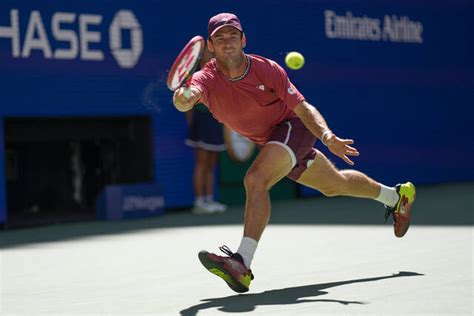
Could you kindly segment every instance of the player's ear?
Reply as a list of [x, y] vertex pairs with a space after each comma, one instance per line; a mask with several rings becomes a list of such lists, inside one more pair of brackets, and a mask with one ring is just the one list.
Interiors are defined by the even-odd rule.
[[246, 36], [244, 32], [242, 35], [242, 47], [245, 48], [246, 46]]
[[212, 40], [208, 39], [207, 41], [207, 45], [208, 49], [211, 53], [215, 53], [215, 51], [213, 45]]

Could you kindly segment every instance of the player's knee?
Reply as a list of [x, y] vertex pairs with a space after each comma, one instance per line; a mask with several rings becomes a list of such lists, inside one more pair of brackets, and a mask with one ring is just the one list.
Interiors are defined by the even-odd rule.
[[266, 188], [265, 177], [259, 172], [255, 170], [249, 170], [246, 174], [244, 178], [244, 185], [247, 190], [264, 189]]

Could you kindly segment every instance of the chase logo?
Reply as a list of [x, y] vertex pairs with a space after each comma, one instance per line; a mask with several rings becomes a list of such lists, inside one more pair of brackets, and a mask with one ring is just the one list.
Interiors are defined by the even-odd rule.
[[[27, 20], [26, 30], [21, 30], [20, 25], [26, 25], [20, 22], [20, 15], [18, 9], [11, 9], [10, 14], [10, 21], [5, 25], [0, 15], [0, 40], [10, 40], [11, 54], [14, 58], [29, 58], [32, 51], [40, 51], [45, 59], [67, 60], [78, 59], [85, 61], [104, 61], [104, 53], [99, 46], [106, 46], [102, 39], [104, 30], [102, 15], [94, 14], [79, 14], [68, 12], [56, 12], [52, 14], [51, 21], [45, 21], [39, 11], [31, 11]], [[132, 11], [126, 10], [119, 10], [114, 16], [108, 28], [109, 41], [108, 45], [111, 54], [121, 68], [133, 68], [137, 63], [143, 51], [143, 32], [139, 22]], [[126, 46], [121, 35], [128, 31], [130, 35], [130, 45]], [[51, 33], [46, 32], [47, 28]], [[24, 34], [23, 39], [20, 34]]]
[[[143, 49], [143, 36], [141, 27], [138, 21], [132, 11], [120, 10], [122, 11], [117, 12], [111, 24], [109, 29], [110, 49], [118, 64], [123, 68], [131, 68], [136, 64], [142, 53]], [[129, 29], [131, 33], [131, 48], [123, 48], [121, 35], [122, 29]]]

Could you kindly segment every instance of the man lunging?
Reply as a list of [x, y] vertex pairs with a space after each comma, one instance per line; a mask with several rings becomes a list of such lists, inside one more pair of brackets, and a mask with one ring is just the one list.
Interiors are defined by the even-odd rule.
[[210, 18], [208, 25], [208, 49], [216, 56], [193, 76], [190, 97], [185, 98], [182, 87], [174, 92], [173, 101], [179, 111], [188, 111], [198, 102], [205, 104], [218, 120], [259, 145], [261, 150], [245, 175], [246, 200], [243, 237], [240, 245], [235, 253], [225, 246], [220, 248], [227, 256], [221, 256], [205, 251], [199, 252], [199, 259], [209, 271], [221, 277], [236, 292], [247, 292], [253, 275], [250, 269], [252, 260], [260, 239], [270, 217], [269, 189], [286, 176], [299, 183], [318, 190], [327, 196], [350, 196], [377, 200], [386, 206], [386, 218], [393, 215], [395, 236], [402, 237], [409, 228], [411, 207], [415, 199], [415, 186], [409, 182], [392, 187], [384, 186], [357, 170], [337, 170], [325, 155], [313, 147], [317, 138], [333, 153], [350, 165], [355, 165], [350, 157], [360, 155], [353, 145], [353, 140], [341, 138], [331, 131], [323, 117], [315, 107], [310, 104], [291, 82], [283, 68], [273, 61], [260, 56], [244, 53], [246, 38], [239, 20], [234, 14], [222, 13]]

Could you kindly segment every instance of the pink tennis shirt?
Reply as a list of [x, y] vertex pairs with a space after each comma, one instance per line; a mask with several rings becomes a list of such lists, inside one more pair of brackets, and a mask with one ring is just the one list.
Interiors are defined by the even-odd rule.
[[297, 115], [292, 111], [296, 105], [305, 100], [303, 96], [290, 81], [284, 69], [275, 62], [260, 56], [247, 54], [249, 65], [248, 71], [239, 80], [229, 80], [218, 70], [215, 58], [209, 62], [199, 71], [193, 75], [192, 84], [200, 90], [202, 94], [200, 102], [204, 103], [212, 113], [215, 118], [230, 128], [260, 145], [265, 144], [278, 124]]

